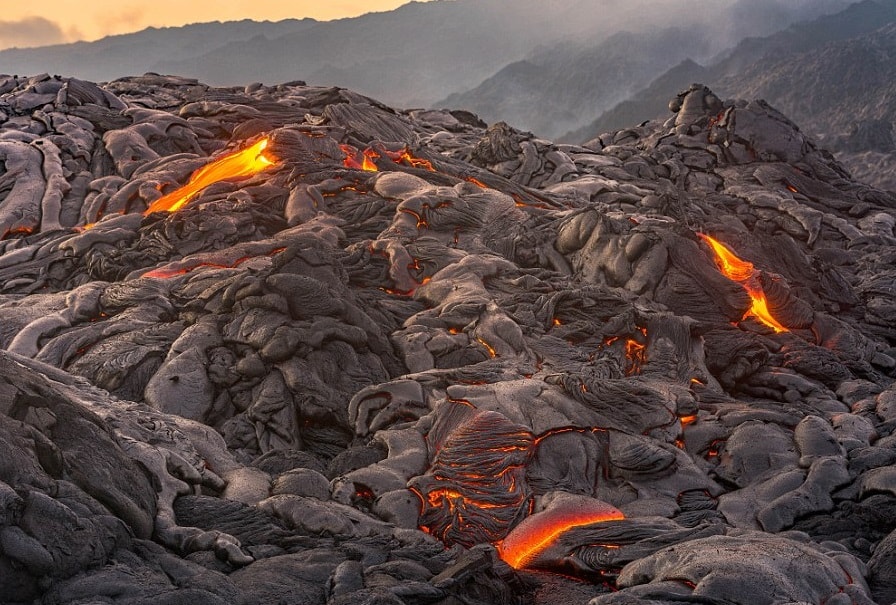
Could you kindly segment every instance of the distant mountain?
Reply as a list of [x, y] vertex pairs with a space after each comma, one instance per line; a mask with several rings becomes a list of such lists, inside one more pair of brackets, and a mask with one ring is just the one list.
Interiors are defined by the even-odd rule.
[[529, 129], [541, 136], [555, 137], [580, 124], [589, 116], [611, 107], [644, 86], [657, 76], [689, 56], [708, 56], [714, 47], [704, 27], [690, 28], [669, 28], [641, 33], [621, 32], [596, 45], [586, 47], [564, 44], [547, 49], [526, 60], [510, 64], [472, 90], [447, 97], [437, 105], [444, 107], [460, 107], [473, 111], [489, 122], [500, 120]]
[[[509, 70], [509, 85], [519, 84], [516, 104], [534, 103], [530, 114], [520, 113], [518, 127], [531, 128], [528, 115], [543, 116], [554, 114], [563, 125], [550, 125], [549, 132], [559, 132], [578, 125], [649, 82], [651, 78], [684, 58], [680, 50], [670, 47], [654, 68], [645, 64], [656, 55], [656, 45], [642, 52], [626, 42], [620, 50], [602, 45], [610, 37], [625, 30], [636, 36], [646, 31], [673, 28], [698, 32], [695, 40], [681, 40], [681, 46], [697, 56], [707, 42], [718, 52], [746, 36], [766, 34], [798, 18], [847, 4], [848, 0], [716, 0], [698, 4], [691, 0], [436, 0], [429, 2], [412, 2], [392, 11], [327, 22], [307, 20], [276, 23], [218, 23], [140, 32], [93, 42], [32, 49], [0, 51], [0, 73], [64, 73], [85, 79], [103, 81], [147, 71], [189, 76], [216, 85], [244, 85], [248, 83], [297, 80], [348, 87], [400, 107], [430, 106], [454, 93], [473, 90], [492, 77], [498, 78], [482, 88], [487, 97], [494, 99]], [[545, 105], [544, 87], [551, 86], [566, 100]], [[597, 79], [607, 77], [612, 85], [598, 86]], [[596, 49], [610, 50], [609, 57], [601, 56]], [[557, 70], [575, 70], [564, 75]]]
[[[896, 0], [864, 0], [834, 14], [823, 16], [811, 21], [798, 23], [772, 35], [760, 38], [748, 38], [709, 62], [705, 66], [688, 59], [657, 78], [647, 86], [612, 108], [605, 111], [587, 126], [567, 133], [560, 138], [567, 141], [582, 142], [604, 133], [668, 114], [667, 101], [691, 82], [699, 81], [724, 94], [740, 94], [739, 89], [744, 87], [756, 92], [759, 80], [770, 77], [770, 65], [784, 64], [811, 58], [811, 54], [829, 44], [852, 39], [872, 32], [884, 25], [896, 20]], [[808, 124], [806, 113], [795, 108], [791, 114], [799, 124]], [[764, 90], [766, 100], [776, 103], [773, 91]], [[756, 78], [757, 84], [748, 84], [746, 80]]]
[[[456, 2], [411, 3], [392, 11], [321, 23], [308, 30], [265, 39], [237, 41], [199, 56], [172, 56], [158, 65], [160, 72], [192, 75], [219, 85], [257, 81], [267, 82], [298, 78], [313, 83], [323, 83], [349, 87], [389, 103], [404, 106], [424, 106], [449, 93], [472, 84], [527, 52], [535, 45], [560, 35], [556, 24], [529, 35], [534, 28], [534, 1], [522, 0], [513, 20], [504, 17], [510, 0], [460, 0]], [[565, 11], [579, 0], [561, 0]]]
[[896, 190], [896, 143], [893, 132], [896, 121], [896, 9], [889, 24], [851, 39], [833, 42], [816, 49], [755, 63], [739, 73], [728, 75], [720, 79], [718, 88], [728, 94], [733, 91], [754, 98], [763, 98], [801, 124], [802, 129], [838, 156], [855, 177], [880, 187]]
[[579, 143], [587, 141], [602, 133], [618, 130], [668, 113], [668, 103], [670, 98], [675, 98], [675, 93], [693, 82], [704, 82], [710, 80], [710, 70], [688, 58], [653, 80], [650, 85], [604, 112], [599, 118], [586, 126], [569, 132], [558, 138], [563, 141]]
[[230, 22], [216, 22], [166, 28], [149, 28], [133, 34], [110, 36], [94, 42], [83, 42], [22, 49], [9, 49], [0, 51], [0, 73], [30, 75], [42, 73], [62, 73], [93, 81], [106, 81], [130, 74], [159, 70], [161, 63], [173, 57], [185, 57], [201, 56], [234, 42], [256, 40], [306, 31], [319, 23], [313, 19], [258, 22], [249, 20]]
[[521, 60], [539, 46], [577, 39], [601, 40], [622, 29], [637, 29], [668, 21], [691, 0], [665, 0], [660, 3], [643, 0], [507, 0], [438, 0], [430, 2], [412, 2], [394, 10], [327, 22], [309, 20], [274, 23], [213, 23], [176, 28], [152, 29], [93, 42], [0, 51], [0, 73], [62, 73], [99, 82], [146, 71], [192, 76], [214, 85], [243, 85], [248, 83], [302, 79], [314, 83], [345, 86], [400, 106], [425, 106], [456, 91], [469, 89], [511, 62]]
[[896, 117], [896, 11], [888, 24], [850, 39], [830, 43], [808, 51], [766, 57], [737, 73], [727, 75], [719, 79], [719, 91], [741, 91], [752, 98], [764, 98], [801, 124], [802, 129], [827, 144], [835, 146], [850, 141], [854, 148], [861, 143], [849, 134], [864, 122], [893, 121]]
[[863, 0], [836, 14], [797, 24], [768, 37], [746, 39], [705, 67], [688, 60], [669, 70], [646, 87], [602, 114], [588, 126], [566, 133], [561, 140], [580, 143], [631, 124], [669, 115], [666, 100], [693, 81], [705, 83], [722, 95], [764, 99], [799, 123], [802, 129], [838, 156], [857, 178], [884, 188], [896, 189], [896, 144], [893, 130], [896, 123], [896, 0]]
[[[737, 0], [732, 2], [701, 3], [699, 11], [694, 9], [695, 3], [679, 3], [667, 19], [659, 22], [652, 18], [657, 9], [669, 3], [656, 2], [638, 13], [642, 19], [655, 21], [659, 26], [641, 28], [637, 31], [624, 31], [605, 39], [592, 38], [571, 43], [567, 41], [534, 51], [519, 61], [509, 64], [471, 89], [450, 95], [436, 104], [441, 107], [457, 107], [476, 112], [487, 121], [503, 120], [517, 127], [551, 138], [585, 127], [590, 120], [630, 97], [666, 71], [690, 59], [692, 64], [718, 62], [728, 57], [728, 51], [747, 36], [762, 36], [781, 30], [791, 23], [842, 10], [849, 2], [842, 0], [790, 0], [784, 3], [773, 0]], [[665, 91], [654, 99], [664, 105], [683, 84], [676, 80], [671, 93]], [[631, 120], [626, 112], [615, 117], [622, 124], [637, 123], [645, 118]]]

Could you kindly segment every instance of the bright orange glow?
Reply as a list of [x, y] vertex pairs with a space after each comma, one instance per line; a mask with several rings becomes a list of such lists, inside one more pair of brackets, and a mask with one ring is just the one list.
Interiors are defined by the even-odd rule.
[[0, 238], [0, 240], [4, 240], [8, 237], [19, 236], [31, 235], [34, 231], [34, 227], [21, 226], [23, 227], [16, 227], [8, 229]]
[[695, 422], [699, 417], [695, 414], [691, 415], [680, 416], [680, 421], [683, 426], [691, 424]]
[[755, 274], [755, 269], [752, 263], [740, 259], [728, 248], [720, 242], [704, 234], [697, 235], [711, 246], [716, 255], [716, 263], [723, 275], [734, 281], [742, 282], [750, 279]]
[[374, 153], [376, 152], [368, 153], [369, 150], [364, 150], [363, 157], [361, 166], [363, 170], [368, 171], [378, 171], [378, 167], [376, 165], [373, 161], [373, 157], [380, 157]]
[[481, 338], [477, 337], [476, 340], [478, 342], [484, 347], [485, 347], [488, 353], [491, 358], [495, 358], [498, 356], [496, 351], [488, 342]]
[[269, 138], [263, 138], [248, 148], [226, 155], [195, 171], [186, 185], [158, 199], [147, 208], [144, 215], [162, 211], [175, 212], [187, 203], [204, 188], [221, 181], [238, 180], [250, 177], [277, 163], [271, 156], [265, 154], [265, 150], [269, 143]]
[[728, 248], [720, 242], [704, 234], [697, 235], [710, 245], [716, 256], [716, 263], [723, 275], [742, 284], [752, 300], [752, 306], [743, 317], [752, 316], [765, 325], [771, 328], [777, 333], [790, 331], [772, 316], [768, 308], [767, 300], [761, 286], [757, 281], [758, 273], [753, 264], [739, 258]]
[[466, 177], [465, 180], [479, 187], [484, 189], [488, 189], [489, 187], [477, 179], [473, 177]]
[[[163, 279], [168, 279], [180, 275], [187, 274], [200, 267], [208, 267], [225, 269], [228, 268], [235, 268], [247, 261], [251, 260], [255, 256], [246, 256], [237, 259], [230, 264], [226, 264], [207, 261], [199, 261], [194, 264], [189, 264], [182, 266], [155, 269], [143, 274], [141, 277]], [[266, 254], [272, 256], [286, 250], [282, 248], [275, 248]]]
[[430, 171], [435, 171], [435, 169], [430, 161], [412, 156], [407, 148], [399, 152], [387, 152], [388, 157], [397, 163], [404, 163], [412, 167], [424, 169]]
[[[369, 147], [361, 151], [351, 145], [343, 144], [339, 146], [345, 155], [343, 165], [348, 168], [374, 172], [380, 170], [374, 160], [381, 157], [377, 151]], [[413, 156], [406, 147], [404, 150], [393, 152], [388, 150], [384, 152], [387, 157], [395, 163], [404, 164], [415, 168], [424, 169], [430, 171], [435, 171], [435, 169], [430, 161]]]
[[498, 546], [500, 558], [516, 569], [522, 569], [536, 556], [547, 548], [563, 533], [573, 528], [600, 522], [625, 519], [624, 514], [613, 506], [595, 500], [590, 508], [586, 508], [578, 502], [560, 504], [543, 512], [528, 517], [512, 530]]
[[626, 342], [626, 346], [625, 351], [626, 357], [629, 361], [629, 365], [626, 374], [628, 375], [632, 375], [640, 372], [643, 365], [646, 361], [646, 346], [633, 339], [628, 339]]
[[351, 145], [343, 144], [339, 146], [345, 155], [343, 165], [348, 168], [376, 173], [379, 169], [374, 160], [380, 156], [375, 150], [368, 148], [361, 152], [356, 148]]
[[492, 509], [501, 508], [504, 504], [497, 504], [484, 501], [472, 500], [454, 489], [442, 488], [428, 493], [426, 497], [428, 502], [432, 507], [439, 508], [447, 505], [449, 511], [453, 514], [457, 508], [473, 506], [483, 509]]
[[771, 314], [768, 308], [767, 299], [761, 289], [758, 293], [748, 290], [753, 301], [753, 304], [748, 314], [752, 315], [757, 318], [760, 322], [770, 327], [777, 333], [790, 331], [778, 322]]

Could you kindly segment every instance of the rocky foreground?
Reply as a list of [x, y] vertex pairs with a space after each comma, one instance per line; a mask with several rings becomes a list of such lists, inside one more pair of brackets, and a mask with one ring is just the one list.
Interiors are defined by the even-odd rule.
[[0, 78], [0, 601], [12, 604], [513, 604], [864, 604], [896, 602], [896, 196], [859, 183], [785, 117], [761, 101], [723, 101], [698, 84], [672, 100], [670, 119], [602, 136], [590, 148], [555, 144], [460, 111], [396, 111], [349, 91], [294, 83], [235, 89], [149, 74], [101, 85], [51, 76]]

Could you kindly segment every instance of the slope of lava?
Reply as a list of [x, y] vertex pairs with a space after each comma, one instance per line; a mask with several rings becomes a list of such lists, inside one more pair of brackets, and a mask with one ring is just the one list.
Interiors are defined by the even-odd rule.
[[669, 119], [603, 135], [590, 147], [554, 144], [500, 123], [487, 127], [467, 111], [395, 110], [344, 89], [289, 84], [216, 89], [192, 80], [149, 74], [99, 85], [62, 77], [0, 77], [0, 592], [7, 603], [316, 603], [325, 604], [646, 603], [870, 603], [896, 600], [896, 232], [896, 197], [860, 183], [763, 101], [723, 101], [698, 84], [682, 92]]

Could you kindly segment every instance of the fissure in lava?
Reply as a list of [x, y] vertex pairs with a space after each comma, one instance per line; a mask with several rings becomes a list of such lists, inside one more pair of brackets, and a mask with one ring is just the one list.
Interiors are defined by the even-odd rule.
[[736, 256], [732, 250], [719, 241], [705, 234], [697, 235], [710, 246], [714, 253], [714, 258], [721, 273], [728, 278], [741, 284], [749, 295], [752, 301], [752, 305], [742, 319], [751, 316], [777, 333], [790, 331], [773, 317], [768, 307], [768, 302], [762, 287], [758, 282], [759, 272], [752, 263], [743, 260]]
[[242, 150], [228, 154], [195, 171], [187, 184], [157, 199], [145, 210], [144, 215], [148, 215], [155, 212], [174, 212], [180, 209], [205, 188], [220, 181], [241, 180], [255, 175], [277, 164], [277, 160], [266, 150], [270, 142], [269, 138], [263, 138], [254, 144]]

